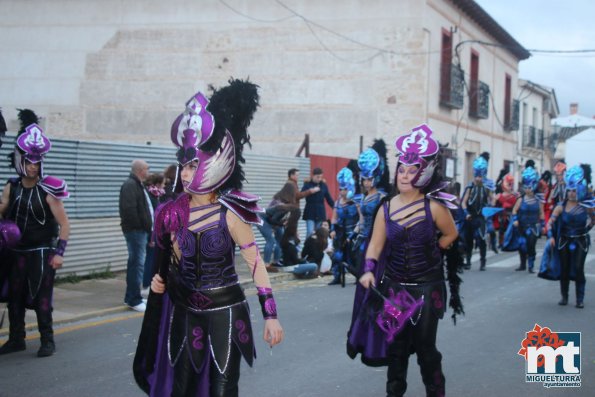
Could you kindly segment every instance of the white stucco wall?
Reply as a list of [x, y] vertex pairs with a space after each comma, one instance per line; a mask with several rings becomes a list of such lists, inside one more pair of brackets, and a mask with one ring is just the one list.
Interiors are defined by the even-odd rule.
[[[494, 178], [515, 143], [514, 136], [501, 130], [491, 107], [488, 120], [469, 119], [466, 112], [439, 108], [440, 55], [440, 28], [458, 25], [455, 43], [472, 38], [495, 41], [447, 1], [433, 0], [411, 0], [329, 1], [285, 0], [288, 7], [336, 33], [308, 24], [272, 0], [225, 0], [228, 4], [249, 17], [271, 22], [259, 22], [235, 13], [219, 1], [97, 0], [3, 0], [0, 42], [4, 61], [0, 71], [0, 105], [11, 130], [17, 129], [16, 108], [30, 107], [44, 117], [43, 125], [50, 136], [92, 140], [169, 143], [168, 128], [187, 100], [197, 89], [206, 90], [208, 85], [222, 86], [229, 77], [248, 77], [261, 86], [261, 107], [251, 127], [254, 152], [294, 156], [306, 133], [310, 133], [311, 153], [355, 157], [359, 152], [359, 136], [363, 134], [365, 147], [379, 136], [388, 142], [391, 169], [394, 164], [393, 139], [421, 122], [430, 122], [440, 140], [458, 148], [458, 176], [465, 179], [465, 151], [471, 147], [492, 152], [490, 175]], [[513, 98], [516, 89], [517, 63], [512, 55], [497, 48], [465, 45], [460, 49], [464, 67], [468, 73], [470, 47], [480, 52], [479, 78], [490, 85], [499, 117], [503, 118], [504, 72], [513, 75]], [[340, 37], [336, 34], [394, 52], [384, 53]]]

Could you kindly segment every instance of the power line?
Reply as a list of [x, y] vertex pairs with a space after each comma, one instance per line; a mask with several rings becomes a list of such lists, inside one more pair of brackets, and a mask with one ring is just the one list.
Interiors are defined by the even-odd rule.
[[276, 23], [285, 21], [291, 19], [295, 18], [295, 15], [289, 15], [289, 16], [277, 19], [268, 20], [256, 18], [246, 14], [240, 11], [233, 7], [225, 1], [224, 0], [220, 0], [218, 1], [235, 13], [245, 18], [252, 20], [252, 21], [268, 23]]

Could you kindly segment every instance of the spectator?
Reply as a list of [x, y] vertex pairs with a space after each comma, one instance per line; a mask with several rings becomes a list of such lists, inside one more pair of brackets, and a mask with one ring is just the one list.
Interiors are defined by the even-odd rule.
[[288, 204], [294, 204], [299, 207], [299, 200], [312, 194], [317, 193], [320, 189], [316, 187], [306, 190], [302, 189], [300, 192], [298, 184], [300, 173], [298, 169], [293, 168], [288, 171], [288, 179], [283, 189], [291, 189], [292, 193], [292, 201]]
[[281, 243], [283, 268], [284, 267], [298, 278], [305, 277], [315, 277], [317, 274], [317, 267], [316, 263], [307, 262], [307, 261], [299, 257], [299, 248], [300, 241], [297, 235], [297, 228], [288, 226], [285, 232]]
[[148, 177], [149, 166], [144, 160], [133, 160], [130, 175], [121, 187], [119, 199], [119, 209], [122, 229], [127, 245], [128, 252], [127, 273], [127, 286], [124, 300], [125, 304], [135, 311], [144, 312], [146, 307], [140, 293], [147, 245], [152, 227], [153, 217], [153, 211], [148, 194], [141, 183]]
[[[153, 213], [162, 202], [165, 195], [164, 184], [165, 186], [165, 180], [163, 174], [157, 173], [148, 176], [144, 183], [149, 195], [148, 194], [150, 200]], [[144, 264], [143, 281], [142, 285], [141, 296], [148, 296], [149, 288], [152, 278], [155, 273], [153, 268], [154, 258], [154, 241], [149, 241], [147, 248], [145, 261]]]
[[173, 190], [174, 182], [175, 182], [178, 170], [177, 165], [173, 164], [166, 168], [163, 175], [164, 177], [164, 187], [165, 193], [163, 197], [161, 198], [161, 202], [165, 202], [175, 198], [177, 194]]
[[306, 222], [307, 230], [307, 237], [309, 237], [315, 230], [319, 228], [323, 220], [327, 219], [324, 204], [325, 200], [332, 209], [334, 206], [334, 202], [330, 194], [327, 186], [323, 179], [323, 170], [317, 167], [313, 170], [313, 174], [311, 180], [305, 182], [301, 190], [303, 192], [308, 191], [313, 192], [306, 199], [306, 205], [304, 211], [303, 218]]
[[[320, 268], [325, 252], [328, 248], [328, 243], [329, 229], [321, 226], [311, 236], [307, 238], [304, 244], [301, 254], [302, 258], [309, 262], [316, 263], [318, 272], [320, 272]], [[324, 223], [328, 221], [324, 221]]]
[[283, 234], [285, 225], [287, 224], [292, 212], [299, 209], [296, 205], [291, 203], [295, 201], [295, 193], [293, 188], [290, 184], [286, 184], [273, 198], [265, 212], [261, 217], [263, 224], [257, 227], [266, 241], [264, 249], [264, 261], [268, 272], [278, 272], [277, 268], [272, 266], [273, 262], [278, 262], [281, 258], [281, 241]]

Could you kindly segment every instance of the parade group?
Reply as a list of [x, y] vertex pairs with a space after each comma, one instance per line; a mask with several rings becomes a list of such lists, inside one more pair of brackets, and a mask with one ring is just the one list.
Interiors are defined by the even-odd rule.
[[[346, 271], [357, 278], [352, 318], [347, 334], [347, 354], [371, 366], [387, 366], [386, 396], [405, 395], [409, 356], [415, 352], [427, 396], [445, 396], [445, 379], [436, 342], [438, 322], [450, 305], [453, 319], [464, 313], [459, 293], [462, 272], [470, 269], [473, 250], [479, 248], [479, 270], [486, 270], [486, 250], [519, 251], [519, 271], [535, 272], [542, 278], [560, 281], [561, 305], [569, 304], [569, 281], [575, 281], [576, 308], [584, 308], [585, 284], [584, 264], [590, 245], [589, 232], [595, 222], [590, 165], [582, 164], [567, 168], [563, 160], [540, 175], [532, 160], [525, 163], [517, 192], [512, 174], [504, 168], [495, 182], [487, 179], [489, 153], [482, 153], [473, 163], [473, 180], [460, 192], [460, 185], [444, 180], [440, 169], [442, 148], [428, 125], [422, 124], [395, 138], [393, 149], [398, 158], [391, 184], [385, 143], [380, 139], [336, 175], [340, 195], [334, 202], [328, 233], [332, 241], [331, 258], [334, 285]], [[274, 245], [266, 248], [262, 259], [251, 227], [255, 225], [270, 234], [280, 231], [297, 246], [297, 224], [294, 207], [300, 197], [297, 190], [284, 200], [280, 193], [266, 210], [258, 206], [259, 197], [243, 191], [243, 147], [251, 142], [248, 127], [259, 105], [258, 87], [250, 82], [231, 79], [228, 85], [214, 91], [209, 98], [199, 92], [192, 96], [171, 127], [171, 140], [178, 149], [176, 171], [171, 182], [172, 198], [157, 207], [152, 220], [152, 268], [146, 282], [151, 284], [133, 366], [134, 379], [142, 390], [152, 396], [237, 396], [241, 359], [252, 365], [256, 354], [249, 308], [234, 265], [236, 246], [251, 272], [264, 320], [263, 339], [272, 347], [285, 338], [268, 274]], [[21, 125], [9, 160], [17, 175], [5, 184], [0, 205], [0, 301], [8, 303], [9, 338], [0, 349], [0, 355], [25, 350], [25, 309], [35, 310], [41, 339], [38, 357], [51, 356], [56, 351], [52, 323], [52, 294], [56, 270], [63, 265], [70, 229], [62, 200], [69, 197], [66, 181], [44, 173], [43, 159], [52, 146], [32, 110], [20, 111]], [[322, 172], [315, 173], [303, 196], [325, 198], [320, 188]], [[536, 243], [540, 236], [548, 236], [541, 263], [536, 265]], [[322, 219], [308, 224], [308, 234], [314, 234]], [[315, 273], [320, 271], [320, 260], [313, 260]]]

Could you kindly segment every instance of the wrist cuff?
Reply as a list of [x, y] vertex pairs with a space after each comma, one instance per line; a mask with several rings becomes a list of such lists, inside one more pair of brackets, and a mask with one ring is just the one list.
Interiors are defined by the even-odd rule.
[[55, 250], [55, 254], [63, 257], [67, 244], [67, 240], [59, 239], [57, 246]]
[[373, 272], [377, 264], [377, 260], [372, 258], [366, 258], [364, 265], [364, 273], [367, 272]]
[[264, 320], [271, 319], [277, 319], [277, 313], [276, 304], [272, 292], [272, 288], [257, 287], [257, 293], [261, 307], [262, 312]]

